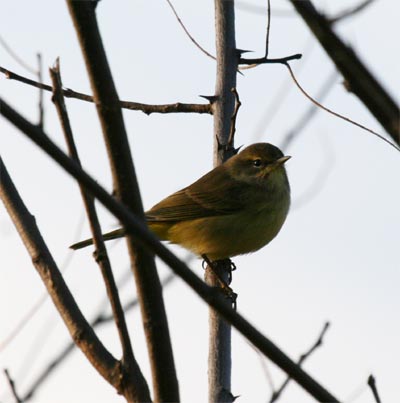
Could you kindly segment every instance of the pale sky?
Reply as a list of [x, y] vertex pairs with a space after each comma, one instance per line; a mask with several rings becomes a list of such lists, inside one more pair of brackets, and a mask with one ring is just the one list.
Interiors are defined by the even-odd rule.
[[[368, 374], [374, 373], [383, 402], [398, 401], [398, 388], [400, 276], [399, 267], [400, 187], [396, 172], [400, 172], [400, 154], [376, 137], [320, 111], [285, 152], [293, 157], [287, 164], [294, 203], [282, 231], [272, 243], [256, 253], [234, 259], [237, 266], [232, 286], [239, 295], [237, 310], [295, 360], [314, 343], [326, 320], [332, 323], [321, 346], [303, 367], [340, 400], [361, 403], [374, 401], [366, 385]], [[149, 103], [204, 102], [197, 95], [213, 95], [215, 80], [215, 62], [199, 51], [186, 36], [165, 1], [127, 1], [111, 2], [103, 0], [98, 7], [98, 19], [120, 99]], [[147, 116], [141, 112], [123, 111], [145, 208], [192, 182], [212, 168], [213, 122], [209, 115], [180, 114]], [[62, 170], [5, 120], [0, 118], [0, 154], [60, 267], [69, 255], [68, 245], [90, 234], [86, 221], [80, 234], [76, 235], [83, 215], [78, 187]], [[8, 2], [1, 0], [0, 35], [29, 65], [35, 66], [37, 52], [42, 52], [45, 83], [50, 83], [47, 70], [59, 55], [64, 85], [78, 91], [91, 93], [77, 39], [64, 2]], [[279, 145], [311, 104], [294, 86], [284, 66], [269, 65], [246, 71], [237, 79], [242, 105], [237, 119], [236, 146], [264, 141]], [[164, 292], [183, 402], [205, 402], [207, 394], [207, 306], [178, 278]], [[399, 2], [392, 0], [376, 1], [360, 14], [339, 24], [337, 28], [399, 104], [399, 59], [397, 53]], [[2, 259], [0, 274], [0, 344], [45, 292], [42, 284], [2, 204], [0, 208], [0, 251]], [[49, 299], [19, 335], [0, 354], [0, 369], [8, 368], [22, 396], [40, 370], [69, 340], [69, 334]], [[287, 1], [274, 1], [270, 45], [271, 58], [302, 52], [304, 58], [291, 64], [301, 84], [312, 96], [318, 93], [322, 84], [333, 71], [333, 65]], [[32, 402], [120, 402], [124, 401], [97, 373], [77, 350], [39, 391]], [[94, 105], [70, 99], [66, 101], [83, 165], [101, 184], [111, 191], [106, 155]], [[233, 330], [233, 394], [242, 396], [237, 402], [266, 402], [271, 393], [257, 353]], [[65, 277], [85, 315], [90, 319], [104, 299], [104, 286], [89, 249], [74, 253]], [[236, 12], [237, 48], [253, 50], [255, 56], [263, 55], [266, 14], [245, 5], [265, 7], [266, 1], [241, 1]], [[185, 2], [173, 1], [188, 30], [209, 53], [215, 53], [213, 2]], [[323, 104], [385, 135], [384, 130], [354, 95], [345, 90], [340, 75]], [[37, 90], [0, 76], [0, 96], [33, 122], [37, 119]], [[151, 379], [138, 310], [127, 315], [134, 351], [146, 377]], [[64, 149], [63, 136], [49, 93], [45, 95], [45, 131]], [[109, 248], [117, 278], [127, 270], [128, 262], [124, 241]], [[117, 357], [121, 354], [113, 325], [99, 329], [98, 335]], [[292, 382], [280, 402], [308, 403], [312, 399]], [[335, 2], [315, 1], [316, 5], [331, 16], [355, 3], [343, 0]], [[0, 45], [0, 65], [22, 75], [35, 78], [15, 62]], [[5, 377], [0, 374], [0, 402], [13, 402]], [[100, 207], [104, 231], [116, 228], [118, 222]], [[278, 111], [270, 113], [285, 82], [290, 90]], [[121, 291], [125, 301], [136, 295], [131, 277]], [[281, 371], [266, 361], [276, 386], [285, 378]], [[200, 259], [190, 263], [194, 273], [203, 276]], [[170, 270], [159, 264], [160, 277], [165, 277]], [[188, 254], [178, 247], [170, 247], [183, 258]]]

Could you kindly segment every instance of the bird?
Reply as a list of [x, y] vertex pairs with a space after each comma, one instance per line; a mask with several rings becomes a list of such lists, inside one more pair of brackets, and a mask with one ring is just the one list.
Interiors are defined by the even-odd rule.
[[[279, 148], [269, 143], [256, 143], [247, 147], [188, 186], [174, 193], [162, 200], [144, 214], [150, 230], [162, 240], [177, 244], [199, 256], [206, 257], [213, 262], [257, 251], [274, 239], [281, 229], [286, 219], [290, 205], [290, 186], [284, 164], [292, 157], [285, 156]], [[119, 228], [103, 235], [104, 241], [122, 237], [126, 234], [123, 228]], [[80, 249], [94, 243], [92, 239], [87, 239], [69, 246], [73, 249]]]

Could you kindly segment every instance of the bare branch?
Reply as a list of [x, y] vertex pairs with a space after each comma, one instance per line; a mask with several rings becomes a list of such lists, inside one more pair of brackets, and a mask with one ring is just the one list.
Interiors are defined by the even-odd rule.
[[265, 57], [265, 59], [268, 59], [269, 47], [270, 30], [271, 22], [271, 7], [270, 0], [267, 0], [267, 21], [266, 38]]
[[0, 35], [0, 44], [19, 65], [32, 74], [37, 75], [37, 70], [32, 67], [26, 63], [23, 59], [16, 54], [2, 37]]
[[[289, 147], [292, 142], [301, 132], [311, 120], [320, 109], [313, 103], [303, 114], [300, 119], [293, 124], [291, 129], [285, 135], [281, 144], [281, 149], [285, 150]], [[338, 77], [338, 73], [336, 68], [327, 78], [320, 88], [315, 98], [322, 102], [333, 87]]]
[[280, 58], [265, 58], [267, 57], [248, 59], [250, 58], [240, 58], [239, 61], [239, 65], [250, 65], [271, 64], [285, 64], [290, 61], [293, 60], [297, 60], [301, 58], [303, 56], [300, 54], [295, 54], [293, 55], [292, 55]]
[[381, 400], [376, 386], [375, 377], [371, 374], [368, 378], [368, 382], [367, 382], [372, 392], [375, 399], [376, 403], [381, 403]]
[[178, 22], [186, 34], [195, 46], [199, 49], [206, 55], [211, 58], [211, 59], [216, 60], [215, 56], [214, 56], [204, 49], [195, 39], [190, 33], [187, 29], [177, 13], [175, 8], [170, 0], [166, 0], [168, 4], [173, 12]]
[[[43, 293], [36, 301], [18, 321], [17, 323], [9, 333], [4, 339], [0, 341], [0, 353], [7, 348], [10, 343], [15, 339], [24, 328], [33, 318], [36, 313], [37, 313], [49, 296], [49, 295], [45, 290]], [[73, 251], [69, 250], [68, 251], [63, 261], [60, 265], [60, 272], [63, 273], [68, 268], [73, 256]], [[83, 213], [76, 231], [75, 239], [79, 238], [80, 234], [81, 234], [84, 221], [83, 220]], [[1, 179], [1, 172], [0, 177]]]
[[[38, 126], [42, 129], [44, 129], [44, 98], [43, 100], [44, 94], [44, 90], [41, 88], [39, 88], [38, 110], [38, 116], [39, 114], [38, 122]], [[38, 68], [37, 73], [38, 83], [42, 83], [43, 78], [42, 77], [43, 66], [42, 65], [42, 58], [40, 53], [37, 54], [37, 58]]]
[[296, 78], [294, 74], [292, 69], [288, 63], [284, 63], [287, 68], [295, 84], [302, 93], [307, 98], [314, 104], [320, 108], [331, 114], [356, 126], [374, 135], [391, 146], [395, 149], [400, 152], [400, 148], [395, 144], [391, 142], [382, 135], [367, 127], [357, 122], [326, 107], [317, 101], [306, 92], [299, 83]]
[[[120, 107], [124, 109], [141, 111], [148, 115], [152, 113], [160, 113], [164, 114], [169, 113], [189, 113], [208, 114], [212, 114], [212, 108], [211, 104], [191, 104], [176, 102], [178, 103], [156, 105], [139, 103], [130, 101], [120, 101], [119, 102]], [[34, 87], [47, 91], [52, 92], [52, 86], [40, 83], [17, 74], [0, 66], [0, 72], [4, 74], [9, 79], [15, 80]], [[63, 88], [62, 90], [64, 97], [78, 99], [82, 101], [94, 103], [94, 100], [92, 96], [78, 92], [68, 88]]]
[[380, 123], [396, 143], [400, 145], [400, 112], [399, 107], [367, 68], [362, 62], [353, 50], [349, 47], [335, 34], [329, 21], [317, 11], [311, 1], [307, 0], [300, 1], [294, 0], [290, 0], [293, 6], [301, 16], [324, 48], [346, 81], [348, 90], [354, 93], [364, 104]]
[[[300, 366], [306, 359], [312, 355], [314, 351], [322, 345], [324, 336], [330, 325], [330, 323], [326, 322], [319, 336], [315, 342], [310, 348], [308, 351], [301, 355], [298, 361], [298, 365]], [[287, 377], [286, 379], [277, 390], [273, 392], [270, 401], [270, 403], [274, 403], [281, 395], [283, 391], [290, 381], [291, 377]]]
[[[235, 103], [236, 75], [238, 67], [238, 58], [240, 54], [236, 47], [235, 30], [235, 18], [234, 1], [214, 0], [215, 20], [216, 57], [217, 67], [215, 93], [216, 98], [213, 104], [214, 110], [214, 150], [213, 154], [214, 166], [219, 165], [235, 154], [233, 141], [235, 114]], [[208, 358], [208, 402], [233, 402], [234, 398], [231, 392], [231, 372], [232, 368], [231, 355], [231, 325], [215, 310], [210, 307], [209, 311]], [[229, 299], [224, 297], [224, 285], [230, 283], [230, 270], [225, 269], [226, 265], [221, 261], [216, 264], [208, 264], [204, 274], [205, 283], [219, 292], [217, 298], [227, 309], [232, 309]], [[228, 268], [231, 263], [228, 259]]]
[[[143, 226], [146, 226], [143, 207], [127, 134], [117, 93], [100, 34], [94, 9], [89, 2], [82, 2], [71, 0], [67, 0], [68, 7], [79, 41], [94, 97], [99, 120], [101, 124], [104, 139], [107, 149], [116, 197], [131, 211], [137, 215]], [[162, 402], [174, 402], [179, 401], [179, 389], [167, 319], [160, 281], [156, 268], [153, 254], [145, 248], [128, 232], [126, 238], [132, 271], [134, 276], [141, 309], [142, 319], [147, 345], [153, 380], [154, 400]], [[126, 231], [125, 225], [121, 223]]]
[[[48, 292], [65, 323], [74, 341], [101, 375], [118, 390], [120, 390], [120, 373], [118, 361], [107, 351], [90, 326], [80, 311], [61, 274], [36, 225], [34, 217], [30, 214], [19, 195], [0, 157], [0, 196], [21, 237]], [[6, 107], [2, 101], [0, 112], [3, 113]], [[33, 125], [39, 132], [39, 128]]]
[[14, 381], [11, 377], [7, 369], [4, 369], [4, 373], [6, 377], [11, 390], [11, 391], [16, 403], [21, 403], [23, 402], [20, 398], [16, 390], [15, 382]]
[[343, 20], [344, 19], [357, 14], [366, 8], [374, 2], [376, 0], [365, 0], [363, 1], [357, 5], [343, 11], [339, 13], [334, 17], [332, 17], [328, 18], [328, 22], [332, 24], [334, 24]]
[[[134, 357], [130, 339], [116, 283], [112, 272], [111, 265], [104, 242], [100, 224], [96, 211], [93, 197], [86, 192], [84, 187], [80, 184], [80, 190], [82, 197], [84, 206], [88, 217], [96, 249], [95, 258], [101, 270], [106, 288], [108, 297], [111, 305], [123, 352], [123, 360], [121, 365], [125, 367], [130, 378], [130, 382], [123, 382], [129, 388], [133, 380], [147, 384]], [[80, 160], [73, 136], [72, 130], [62, 92], [62, 84], [59, 65], [59, 60], [57, 59], [55, 66], [50, 70], [50, 74], [53, 85], [53, 95], [52, 99], [56, 107], [71, 158], [81, 167]], [[135, 393], [131, 392], [132, 396]]]
[[[189, 269], [189, 267], [180, 260], [163, 245], [148, 229], [139, 218], [135, 215], [124, 205], [106, 191], [62, 151], [59, 147], [55, 145], [45, 133], [25, 119], [0, 98], [0, 114], [7, 119], [44, 151], [81, 184], [127, 227], [128, 232], [139, 242], [158, 256], [200, 296], [205, 302], [211, 306], [262, 352], [266, 356], [313, 396], [317, 401], [339, 403], [336, 398], [296, 364], [273, 343], [256, 329], [249, 322], [218, 298], [219, 292], [209, 287]], [[58, 280], [51, 284], [58, 284]]]
[[[32, 383], [23, 397], [23, 401], [25, 402], [31, 399], [46, 380], [70, 354], [74, 350], [75, 344], [70, 341], [62, 350], [57, 353], [36, 378]], [[98, 312], [90, 322], [90, 325], [94, 328], [100, 327], [114, 320], [114, 316], [111, 314], [109, 315], [105, 313], [105, 308], [101, 307]], [[137, 297], [126, 303], [123, 308], [124, 312], [126, 313], [132, 309], [138, 307], [138, 302]], [[165, 277], [162, 282], [163, 289], [167, 287], [171, 282], [177, 278], [173, 273], [171, 273]]]

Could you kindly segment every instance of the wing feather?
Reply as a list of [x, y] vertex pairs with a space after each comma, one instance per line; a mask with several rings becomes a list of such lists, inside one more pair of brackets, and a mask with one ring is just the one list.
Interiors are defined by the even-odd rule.
[[175, 193], [164, 199], [153, 207], [146, 213], [146, 217], [149, 222], [182, 221], [200, 218], [232, 214], [244, 208], [244, 202], [240, 196], [243, 190], [243, 187], [248, 185], [233, 179], [225, 169], [218, 167], [202, 177], [191, 185]]

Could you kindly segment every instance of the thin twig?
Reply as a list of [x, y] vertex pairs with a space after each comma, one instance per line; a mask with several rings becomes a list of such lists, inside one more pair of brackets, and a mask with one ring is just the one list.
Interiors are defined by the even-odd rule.
[[[300, 133], [306, 126], [320, 109], [313, 103], [303, 114], [298, 121], [295, 122], [292, 127], [286, 134], [283, 139], [281, 145], [281, 149], [286, 150], [291, 143]], [[338, 73], [336, 69], [334, 69], [321, 86], [316, 96], [320, 103], [323, 101], [335, 84], [338, 77]]]
[[[48, 299], [49, 295], [45, 290], [43, 293], [21, 318], [9, 333], [4, 339], [0, 340], [0, 353], [7, 348], [9, 344], [13, 341], [31, 320], [43, 305], [46, 300]], [[64, 274], [64, 273], [68, 268], [74, 254], [72, 250], [68, 249], [68, 250], [63, 261], [60, 265], [60, 272]], [[77, 239], [81, 236], [84, 220], [84, 215], [82, 214], [75, 232], [73, 239]]]
[[4, 373], [6, 377], [11, 390], [11, 391], [16, 403], [21, 403], [24, 401], [22, 400], [21, 400], [16, 390], [15, 382], [14, 381], [11, 377], [7, 369], [4, 369]]
[[[268, 127], [272, 122], [278, 115], [278, 112], [284, 103], [286, 98], [289, 93], [293, 88], [293, 86], [290, 79], [288, 78], [283, 80], [280, 86], [277, 91], [273, 94], [268, 96], [267, 98], [269, 101], [269, 106], [265, 110], [262, 117], [259, 120], [255, 127], [252, 131], [252, 138], [255, 140], [260, 139], [265, 132]], [[315, 42], [311, 34], [302, 48], [303, 49], [302, 54], [304, 55], [302, 58], [302, 63], [299, 64], [298, 68], [298, 72], [302, 71], [307, 65], [306, 61], [307, 62], [310, 56], [314, 46]]]
[[266, 57], [249, 59], [247, 58], [240, 58], [239, 61], [239, 65], [250, 65], [271, 64], [288, 64], [286, 63], [292, 60], [297, 60], [301, 58], [303, 54], [294, 54], [285, 57], [279, 58], [264, 58]]
[[376, 403], [381, 403], [381, 401], [376, 385], [375, 378], [372, 374], [368, 377], [368, 381], [367, 382], [372, 392], [375, 399]]
[[[135, 110], [141, 111], [148, 115], [152, 113], [187, 113], [212, 114], [212, 108], [211, 104], [192, 104], [176, 102], [177, 103], [156, 105], [150, 104], [145, 104], [136, 102], [119, 100], [119, 103], [122, 109]], [[4, 74], [9, 79], [15, 80], [34, 87], [42, 89], [46, 91], [52, 92], [52, 86], [38, 82], [17, 74], [0, 66], [0, 72]], [[62, 92], [65, 97], [70, 98], [78, 99], [82, 101], [94, 103], [94, 100], [92, 96], [78, 92], [68, 88], [63, 88]]]
[[[235, 1], [235, 7], [239, 10], [243, 11], [264, 17], [265, 12], [265, 8], [266, 7], [253, 4], [249, 4], [251, 3], [247, 1]], [[278, 9], [274, 8], [272, 12], [273, 15], [279, 17], [295, 17], [295, 12], [294, 14], [293, 10], [287, 9]]]
[[[44, 369], [37, 375], [35, 379], [29, 387], [28, 390], [23, 397], [23, 401], [26, 402], [31, 399], [46, 380], [64, 361], [74, 350], [75, 345], [72, 341], [65, 346], [49, 361]], [[105, 313], [106, 307], [102, 306], [98, 310], [97, 315], [96, 313], [90, 323], [90, 324], [94, 329], [100, 327], [114, 320], [114, 315]], [[135, 298], [124, 304], [123, 309], [125, 313], [138, 306], [138, 299]], [[174, 273], [169, 273], [162, 281], [163, 290], [177, 278]], [[122, 283], [119, 280], [118, 283]], [[124, 276], [125, 280], [126, 276]]]
[[[224, 319], [230, 323], [265, 355], [279, 367], [288, 374], [300, 385], [319, 401], [324, 402], [338, 403], [338, 399], [336, 398], [295, 363], [273, 343], [256, 329], [242, 316], [234, 311], [218, 298], [219, 292], [209, 287], [197, 276], [192, 271], [152, 234], [139, 218], [128, 208], [111, 195], [90, 176], [73, 162], [44, 132], [21, 116], [0, 97], [0, 115], [8, 120], [45, 152], [66, 171], [77, 180], [114, 215], [126, 226], [129, 233], [139, 242], [158, 256], [208, 304], [214, 308]], [[59, 286], [57, 280], [55, 285]], [[83, 336], [87, 336], [84, 331]]]
[[[38, 110], [38, 116], [39, 114], [38, 122], [38, 126], [42, 129], [44, 129], [44, 92], [43, 88], [39, 88]], [[39, 83], [42, 83], [43, 80], [42, 75], [43, 66], [42, 65], [42, 57], [40, 53], [37, 53], [37, 64], [38, 62], [37, 78]]]
[[[96, 211], [93, 197], [88, 194], [83, 186], [79, 186], [85, 208], [89, 221], [96, 249], [95, 257], [101, 271], [111, 305], [123, 352], [123, 361], [121, 365], [128, 367], [139, 369], [134, 357], [126, 322], [117, 287], [111, 267], [111, 265], [103, 239], [100, 223]], [[56, 107], [63, 131], [65, 139], [71, 158], [81, 167], [80, 160], [74, 139], [62, 91], [62, 83], [59, 65], [59, 59], [57, 59], [54, 67], [50, 71], [50, 75], [54, 86], [52, 99]]]
[[357, 122], [326, 107], [317, 101], [306, 92], [299, 83], [296, 78], [294, 74], [292, 69], [288, 63], [282, 63], [287, 67], [292, 78], [295, 84], [303, 94], [307, 98], [313, 103], [320, 108], [331, 114], [356, 126], [374, 135], [391, 146], [399, 152], [400, 152], [400, 148], [395, 144], [391, 142], [382, 135], [367, 127]]
[[14, 52], [4, 39], [0, 36], [0, 44], [19, 65], [32, 74], [37, 75], [37, 70], [29, 65], [21, 58]]
[[[119, 391], [121, 391], [120, 379], [121, 375], [119, 363], [104, 346], [88, 323], [83, 315], [62, 276], [51, 254], [40, 233], [35, 220], [26, 207], [9, 175], [5, 165], [0, 156], [0, 169], [1, 173], [0, 190], [0, 196], [32, 259], [33, 264], [38, 272], [73, 339], [90, 362], [103, 377]], [[4, 114], [5, 103], [1, 102], [0, 114]], [[29, 124], [32, 129], [42, 132], [36, 125]]]
[[171, 1], [170, 0], [166, 0], [168, 4], [173, 12], [178, 22], [186, 34], [195, 46], [199, 49], [206, 55], [212, 59], [216, 61], [216, 57], [211, 54], [200, 45], [190, 33], [180, 18], [178, 14]]
[[391, 136], [395, 143], [400, 145], [400, 114], [398, 104], [382, 86], [379, 82], [360, 59], [354, 50], [346, 44], [333, 30], [331, 25], [323, 15], [321, 15], [310, 0], [296, 1], [298, 0], [289, 0], [292, 5], [304, 20], [322, 46], [343, 76], [346, 82], [348, 90], [358, 97], [384, 128], [387, 133]]
[[271, 24], [271, 7], [270, 0], [268, 0], [267, 3], [267, 21], [266, 38], [265, 57], [265, 59], [268, 59], [269, 47], [270, 28]]
[[[301, 366], [304, 361], [313, 354], [313, 353], [316, 349], [322, 345], [324, 336], [330, 325], [330, 323], [326, 322], [323, 327], [322, 331], [320, 333], [318, 338], [308, 351], [301, 355], [298, 361], [298, 365]], [[272, 403], [276, 401], [281, 395], [283, 391], [290, 381], [291, 377], [287, 377], [285, 380], [277, 390], [272, 393], [272, 395], [270, 399], [270, 403]]]
[[353, 16], [363, 10], [368, 6], [374, 2], [376, 0], [364, 0], [359, 4], [343, 11], [339, 13], [334, 17], [332, 17], [328, 18], [328, 22], [332, 24], [339, 22], [348, 17]]

